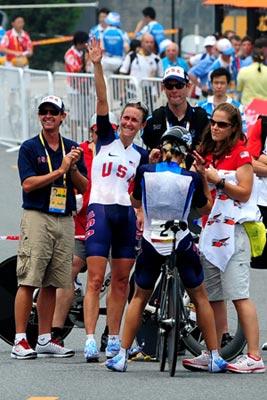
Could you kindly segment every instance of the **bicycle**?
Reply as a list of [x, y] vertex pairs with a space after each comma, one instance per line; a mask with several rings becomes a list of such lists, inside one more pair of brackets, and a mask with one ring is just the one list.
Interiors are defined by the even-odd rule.
[[[0, 337], [6, 342], [13, 346], [15, 333], [14, 310], [14, 302], [17, 290], [16, 263], [17, 256], [13, 256], [0, 263]], [[136, 339], [137, 345], [150, 361], [157, 358], [157, 346], [158, 326], [156, 320], [156, 309], [158, 302], [158, 297], [159, 285], [157, 285], [143, 314], [143, 319], [142, 324], [137, 334]], [[205, 347], [204, 346], [201, 333], [197, 325], [193, 306], [186, 292], [183, 292], [183, 327], [182, 332], [187, 331], [181, 335], [181, 341], [190, 352], [197, 357]], [[236, 317], [236, 313], [231, 310], [229, 314], [229, 320], [230, 330], [233, 340], [222, 349], [222, 357], [229, 361], [233, 359], [241, 353], [246, 343], [241, 327]], [[72, 305], [64, 325], [63, 334], [63, 340], [69, 335], [73, 327], [84, 328], [83, 315], [83, 294], [77, 294]], [[34, 292], [32, 309], [27, 329], [27, 334], [30, 344], [34, 347], [36, 343], [38, 334], [38, 322], [36, 306], [38, 290]], [[106, 315], [105, 298], [110, 281], [110, 272], [108, 271], [105, 277], [101, 292], [100, 315]], [[134, 280], [133, 275], [130, 282], [130, 293], [129, 298], [131, 298], [133, 292]]]
[[[160, 370], [164, 372], [167, 357], [168, 358], [169, 370], [170, 376], [174, 376], [176, 365], [178, 349], [183, 346], [195, 356], [200, 355], [202, 350], [206, 350], [201, 332], [197, 326], [195, 309], [181, 282], [176, 266], [175, 239], [175, 235], [179, 229], [184, 229], [179, 225], [183, 224], [176, 221], [168, 221], [165, 225], [164, 232], [169, 229], [174, 233], [172, 253], [162, 266], [161, 273], [149, 303], [144, 312], [142, 325], [136, 337], [137, 345], [140, 346], [145, 354], [151, 354], [160, 361]], [[241, 354], [246, 344], [245, 338], [233, 307], [232, 303], [228, 303], [229, 310], [228, 321], [231, 334], [234, 338], [221, 349], [221, 354], [223, 358], [229, 361]]]

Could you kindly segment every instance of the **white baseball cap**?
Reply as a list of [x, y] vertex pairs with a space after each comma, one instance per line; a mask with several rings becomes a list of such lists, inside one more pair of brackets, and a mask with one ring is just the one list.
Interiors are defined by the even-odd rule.
[[109, 12], [109, 13], [105, 19], [105, 23], [108, 25], [119, 27], [121, 22], [120, 19], [120, 14], [116, 12]]
[[160, 54], [164, 52], [169, 44], [174, 43], [169, 39], [165, 39], [161, 41], [159, 45], [159, 52]]
[[189, 82], [189, 78], [187, 72], [181, 67], [177, 67], [170, 67], [165, 70], [164, 75], [162, 81], [163, 83], [167, 80], [171, 79], [179, 81], [184, 83], [188, 83]]
[[[112, 126], [114, 126], [118, 127], [119, 124], [117, 116], [112, 112], [109, 112], [109, 120]], [[91, 117], [90, 121], [90, 125], [89, 128], [92, 129], [95, 125], [96, 127], [96, 121], [97, 115], [95, 114]]]
[[218, 40], [216, 46], [219, 52], [225, 55], [229, 55], [228, 56], [235, 54], [234, 49], [230, 41], [226, 38], [223, 38]]
[[44, 97], [39, 104], [38, 109], [44, 104], [51, 104], [60, 111], [63, 112], [64, 112], [65, 108], [64, 104], [61, 98], [57, 96], [51, 95]]
[[204, 47], [209, 46], [214, 46], [216, 44], [216, 40], [215, 36], [211, 35], [207, 36], [204, 40], [204, 44], [203, 42]]

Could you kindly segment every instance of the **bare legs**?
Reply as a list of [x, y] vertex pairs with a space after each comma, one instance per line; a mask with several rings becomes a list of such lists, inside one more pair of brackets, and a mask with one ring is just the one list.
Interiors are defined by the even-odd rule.
[[[110, 335], [115, 335], [119, 334], [120, 326], [122, 315], [128, 294], [128, 287], [129, 275], [134, 262], [134, 259], [114, 259], [112, 262], [112, 266], [110, 291], [108, 296], [107, 315], [107, 323]], [[89, 334], [94, 334], [99, 312], [99, 295], [104, 279], [107, 261], [106, 257], [92, 256], [87, 258], [88, 274], [86, 294], [84, 300], [84, 314], [86, 333]]]

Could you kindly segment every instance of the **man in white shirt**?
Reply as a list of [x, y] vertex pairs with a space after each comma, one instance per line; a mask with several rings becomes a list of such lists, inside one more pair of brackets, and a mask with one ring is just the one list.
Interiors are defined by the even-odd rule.
[[119, 71], [122, 74], [129, 75], [133, 76], [139, 80], [143, 78], [154, 77], [162, 77], [163, 73], [162, 63], [159, 57], [153, 52], [154, 44], [154, 39], [152, 35], [146, 32], [142, 37], [140, 50], [136, 54], [133, 60], [129, 54], [125, 58]]

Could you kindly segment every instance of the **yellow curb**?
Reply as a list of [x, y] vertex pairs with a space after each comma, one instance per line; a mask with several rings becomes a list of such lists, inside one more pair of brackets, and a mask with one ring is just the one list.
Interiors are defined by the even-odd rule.
[[31, 397], [26, 400], [59, 400], [59, 397]]

